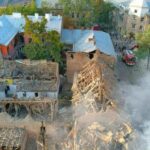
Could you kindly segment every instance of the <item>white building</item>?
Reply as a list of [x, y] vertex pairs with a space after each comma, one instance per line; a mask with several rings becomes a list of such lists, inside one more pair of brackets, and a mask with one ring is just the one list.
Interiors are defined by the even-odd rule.
[[138, 32], [143, 32], [147, 27], [150, 23], [150, 0], [132, 0], [132, 1], [128, 3], [127, 7], [120, 7], [119, 12], [116, 12], [114, 15], [114, 19], [117, 25], [117, 29], [124, 34], [131, 33], [136, 34]]
[[130, 15], [134, 15], [138, 17], [143, 17], [148, 14], [150, 14], [150, 2], [146, 0], [135, 0], [131, 1], [131, 3], [129, 5], [129, 13]]

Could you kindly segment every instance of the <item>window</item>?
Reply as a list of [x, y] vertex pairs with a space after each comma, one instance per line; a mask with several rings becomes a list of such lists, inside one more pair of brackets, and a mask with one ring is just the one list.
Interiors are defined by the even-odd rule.
[[144, 21], [144, 17], [142, 17], [141, 20], [141, 22]]
[[36, 91], [35, 96], [36, 97], [38, 97], [38, 93]]
[[134, 12], [137, 13], [137, 10], [135, 8]]
[[71, 14], [72, 18], [76, 17], [75, 16], [74, 13]]
[[143, 28], [142, 24], [139, 29], [142, 30]]
[[136, 25], [134, 24], [132, 24], [132, 28], [135, 28]]
[[23, 97], [26, 97], [26, 92], [23, 92]]
[[93, 53], [89, 53], [89, 57], [91, 60], [94, 56], [94, 54]]
[[136, 16], [134, 14], [133, 16], [133, 20], [136, 20]]
[[72, 60], [74, 57], [72, 53], [71, 56]]
[[77, 13], [76, 16], [78, 19], [80, 17], [79, 13]]

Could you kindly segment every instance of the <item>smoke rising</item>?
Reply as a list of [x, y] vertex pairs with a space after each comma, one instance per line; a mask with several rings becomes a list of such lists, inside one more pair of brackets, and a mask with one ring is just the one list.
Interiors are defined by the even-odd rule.
[[[131, 117], [132, 122], [135, 128], [139, 133], [141, 139], [140, 140], [140, 145], [139, 150], [150, 150], [150, 102], [150, 73], [148, 72], [146, 72], [139, 78], [135, 84], [131, 84], [123, 82], [120, 82], [119, 85], [119, 91], [117, 91], [121, 93], [118, 94], [121, 99], [121, 101], [124, 106], [125, 110]], [[136, 79], [136, 76], [135, 77]]]

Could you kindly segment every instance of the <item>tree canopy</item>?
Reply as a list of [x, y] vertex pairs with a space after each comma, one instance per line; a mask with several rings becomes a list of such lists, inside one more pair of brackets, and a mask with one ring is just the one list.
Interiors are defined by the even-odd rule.
[[148, 57], [147, 62], [147, 69], [149, 69], [150, 57], [150, 24], [145, 31], [137, 34], [136, 37], [136, 39], [139, 45], [139, 50], [137, 52], [137, 56], [140, 58], [146, 58], [144, 57], [148, 56], [147, 59]]
[[1, 8], [0, 9], [0, 15], [7, 14], [12, 14], [14, 12], [19, 12], [25, 15], [31, 15], [35, 13], [36, 11], [37, 13], [37, 9], [36, 5], [35, 0], [31, 0], [31, 2], [25, 5], [20, 4], [12, 5], [8, 5], [7, 7]]
[[60, 41], [60, 36], [58, 32], [56, 31], [46, 31], [46, 25], [47, 21], [44, 17], [41, 21], [42, 22], [33, 22], [26, 17], [25, 34], [31, 38], [32, 39], [30, 43], [26, 45], [25, 44], [24, 50], [23, 50], [26, 56], [30, 59], [49, 59], [53, 60], [57, 62], [60, 62], [61, 60], [61, 51], [63, 47], [63, 45]]
[[136, 34], [136, 40], [139, 45], [139, 50], [137, 54], [139, 55], [140, 58], [142, 56], [143, 59], [143, 56], [147, 56], [144, 54], [147, 54], [149, 50], [150, 46], [150, 24], [145, 31], [140, 33]]
[[138, 42], [141, 47], [150, 47], [150, 24], [145, 31], [137, 34], [136, 37], [137, 42]]
[[77, 26], [90, 26], [94, 24], [107, 24], [112, 21], [110, 21], [111, 17], [110, 17], [112, 12], [114, 8], [114, 7], [111, 3], [105, 2], [102, 0], [59, 0], [61, 5], [63, 6], [63, 11], [64, 15], [69, 16], [72, 14], [74, 14], [79, 17], [78, 21]]

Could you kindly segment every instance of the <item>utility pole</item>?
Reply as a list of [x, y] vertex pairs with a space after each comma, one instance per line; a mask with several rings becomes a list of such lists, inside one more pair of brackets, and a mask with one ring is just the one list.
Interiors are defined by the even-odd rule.
[[150, 47], [148, 47], [148, 55], [147, 66], [147, 70], [149, 70], [150, 58]]

